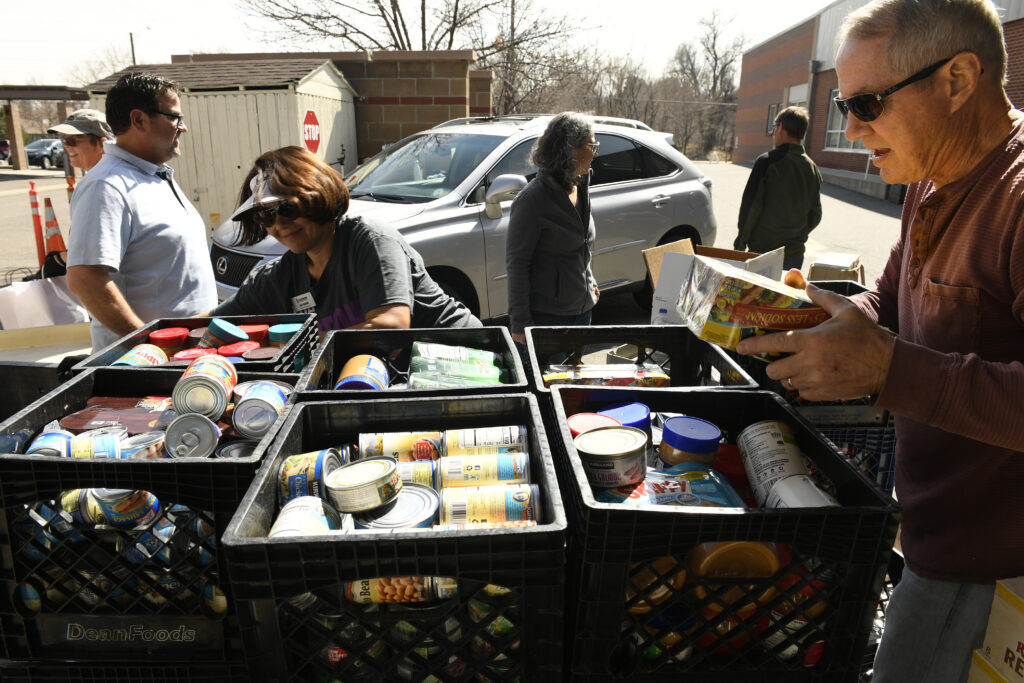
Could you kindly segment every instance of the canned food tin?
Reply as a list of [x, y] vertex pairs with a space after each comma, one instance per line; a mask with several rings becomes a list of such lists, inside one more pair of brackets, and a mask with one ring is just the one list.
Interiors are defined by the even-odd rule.
[[232, 362], [221, 356], [212, 354], [197, 358], [188, 367], [173, 389], [172, 396], [173, 407], [178, 414], [197, 413], [213, 419], [219, 418], [226, 410], [234, 388], [237, 383], [237, 373]]
[[72, 438], [69, 445], [71, 458], [103, 458], [116, 459], [121, 457], [121, 442], [127, 437], [127, 430], [123, 427], [106, 427], [80, 433]]
[[640, 484], [603, 489], [594, 493], [595, 500], [599, 502], [642, 506], [659, 505], [745, 507], [743, 500], [728, 482], [715, 470], [699, 462], [687, 462], [675, 466], [665, 471], [647, 470], [644, 480]]
[[763, 421], [751, 425], [738, 434], [737, 443], [757, 504], [763, 507], [774, 482], [794, 475], [809, 474], [805, 465], [794, 435], [788, 424], [776, 421]]
[[261, 348], [259, 343], [254, 341], [246, 340], [218, 347], [217, 354], [227, 357], [242, 357], [245, 352]]
[[453, 487], [474, 487], [502, 484], [526, 484], [530, 483], [529, 458], [525, 453], [505, 453], [501, 454], [457, 456], [442, 457], [438, 462], [442, 488]]
[[361, 459], [338, 468], [325, 477], [324, 481], [329, 498], [340, 511], [354, 513], [378, 508], [395, 500], [403, 486], [396, 462], [392, 457], [374, 457]]
[[430, 602], [451, 598], [457, 594], [457, 583], [455, 579], [446, 577], [420, 576], [396, 576], [364, 579], [343, 583], [343, 593], [349, 601], [357, 603], [415, 603]]
[[421, 460], [438, 460], [443, 453], [443, 433], [439, 431], [433, 432], [404, 432], [361, 434], [359, 438], [359, 450], [361, 458], [385, 457], [395, 458], [398, 462], [407, 462]]
[[284, 393], [286, 397], [290, 397], [294, 390], [293, 386], [284, 381], [269, 379], [263, 379], [259, 380], [252, 380], [238, 383], [234, 388], [233, 393], [236, 403], [245, 397], [246, 393], [258, 384], [269, 383], [279, 387]]
[[242, 358], [247, 361], [260, 361], [271, 360], [277, 357], [280, 352], [279, 348], [268, 346], [250, 350], [243, 353]]
[[443, 489], [441, 493], [441, 524], [485, 523], [524, 520], [537, 520], [540, 512], [540, 490], [536, 484], [517, 484], [480, 487], [471, 487]]
[[439, 506], [439, 497], [436, 491], [432, 488], [418, 484], [403, 484], [401, 491], [391, 505], [352, 516], [357, 529], [387, 529], [424, 528], [432, 526], [436, 522]]
[[119, 538], [119, 545], [123, 545], [122, 554], [129, 561], [138, 564], [144, 564], [154, 560], [169, 567], [174, 561], [172, 540], [177, 532], [174, 522], [165, 517], [156, 521], [150, 529], [140, 532], [133, 537], [131, 541], [126, 542]]
[[221, 430], [212, 420], [200, 414], [188, 413], [177, 416], [168, 426], [165, 435], [165, 449], [168, 455], [173, 458], [205, 458], [213, 453], [221, 436]]
[[247, 334], [250, 341], [262, 343], [266, 340], [269, 330], [269, 325], [265, 324], [242, 324], [237, 327]]
[[125, 439], [120, 446], [120, 459], [162, 459], [170, 457], [164, 448], [165, 432], [145, 432]]
[[70, 457], [71, 453], [70, 448], [71, 441], [74, 435], [70, 432], [62, 429], [51, 429], [42, 433], [32, 441], [26, 452], [29, 455], [40, 455], [66, 457]]
[[259, 442], [255, 440], [238, 440], [218, 446], [214, 452], [212, 457], [219, 458], [232, 459], [250, 457], [258, 445]]
[[141, 344], [135, 346], [119, 358], [111, 363], [112, 366], [132, 366], [139, 367], [160, 365], [168, 361], [167, 355], [163, 349], [153, 344]]
[[281, 506], [290, 500], [305, 496], [327, 497], [324, 483], [327, 476], [343, 465], [337, 449], [329, 448], [318, 451], [294, 455], [285, 458], [280, 467], [278, 477]]
[[59, 502], [61, 510], [71, 517], [72, 521], [78, 524], [91, 524], [95, 523], [91, 513], [88, 489], [74, 489], [60, 492]]
[[334, 389], [339, 390], [383, 390], [388, 388], [390, 381], [389, 373], [386, 366], [382, 360], [369, 354], [361, 354], [350, 358], [343, 366]]
[[284, 347], [303, 326], [299, 323], [281, 323], [270, 327], [268, 331], [268, 338], [270, 346], [277, 347]]
[[309, 536], [322, 535], [342, 527], [342, 519], [337, 510], [328, 502], [318, 497], [310, 496], [301, 496], [288, 501], [282, 508], [268, 533], [268, 538], [295, 536]]
[[487, 455], [497, 453], [526, 453], [528, 449], [527, 444], [527, 431], [525, 426], [519, 425], [448, 430], [444, 434], [444, 454], [448, 456], [465, 455]]
[[585, 432], [601, 427], [618, 426], [622, 426], [621, 422], [613, 417], [596, 413], [578, 413], [567, 417], [566, 423], [570, 431], [571, 436], [574, 438]]
[[169, 357], [185, 348], [187, 344], [189, 329], [182, 327], [171, 327], [155, 330], [149, 334], [149, 342], [154, 345], [164, 350], [165, 354]]
[[832, 496], [823, 490], [807, 475], [794, 475], [774, 482], [764, 504], [765, 507], [778, 508], [829, 507], [837, 507], [841, 504]]
[[437, 461], [416, 461], [414, 462], [399, 462], [398, 465], [400, 476], [404, 484], [418, 484], [430, 487], [436, 489], [440, 488], [438, 477]]
[[248, 335], [237, 326], [223, 319], [215, 318], [208, 325], [197, 345], [201, 348], [217, 348], [248, 339]]
[[189, 347], [198, 347], [198, 343], [206, 333], [207, 327], [202, 327], [191, 329], [188, 334], [187, 343]]
[[634, 485], [644, 480], [646, 472], [646, 458], [647, 434], [640, 429], [622, 426], [623, 427], [600, 427], [580, 434], [573, 441], [591, 486], [606, 488]]
[[184, 349], [173, 354], [173, 361], [192, 361], [202, 356], [217, 354], [215, 349], [193, 347], [191, 348]]
[[[425, 659], [438, 655], [442, 650], [442, 643], [446, 642], [455, 643], [461, 635], [461, 623], [457, 617], [449, 616], [439, 625], [440, 631], [424, 627], [424, 623], [418, 619], [409, 621], [403, 620], [396, 622], [391, 629], [391, 633], [395, 640], [404, 646], [413, 646], [410, 651]], [[414, 606], [399, 608], [403, 611], [414, 609]]]
[[128, 527], [146, 524], [155, 519], [159, 514], [159, 502], [155, 495], [150, 492], [142, 490], [102, 489], [88, 489], [89, 497], [96, 507], [92, 512], [94, 523]]
[[288, 395], [275, 383], [261, 381], [256, 383], [245, 392], [243, 397], [236, 403], [232, 416], [232, 422], [236, 430], [243, 436], [250, 438], [258, 438], [264, 436], [270, 429], [284, 410]]
[[149, 603], [155, 605], [163, 605], [172, 600], [185, 600], [194, 596], [177, 575], [164, 568], [150, 567], [143, 570], [142, 575], [145, 582], [143, 597]]
[[438, 524], [431, 528], [436, 531], [456, 531], [467, 530], [490, 529], [520, 528], [533, 527], [538, 525], [537, 520], [515, 520], [503, 522], [469, 523]]

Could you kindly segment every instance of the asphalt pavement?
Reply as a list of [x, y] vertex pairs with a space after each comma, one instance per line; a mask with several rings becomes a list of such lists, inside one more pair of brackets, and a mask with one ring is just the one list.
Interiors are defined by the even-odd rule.
[[45, 221], [43, 200], [49, 197], [60, 228], [66, 241], [70, 220], [69, 205], [64, 171], [60, 169], [48, 171], [37, 169], [18, 171], [4, 165], [0, 170], [0, 248], [0, 285], [7, 284], [12, 277], [19, 279], [22, 271], [38, 270], [38, 264], [29, 193], [30, 181], [34, 183], [39, 196], [41, 220]]

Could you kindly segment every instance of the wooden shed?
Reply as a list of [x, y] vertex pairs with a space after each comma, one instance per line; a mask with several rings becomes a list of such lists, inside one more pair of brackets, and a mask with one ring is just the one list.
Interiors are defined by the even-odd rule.
[[171, 162], [178, 181], [211, 230], [228, 218], [235, 208], [240, 185], [255, 159], [263, 153], [287, 145], [305, 145], [343, 174], [356, 165], [355, 91], [329, 59], [300, 59], [135, 65], [88, 86], [90, 106], [103, 111], [106, 93], [122, 74], [132, 71], [146, 71], [174, 81], [181, 87], [180, 99], [187, 132], [181, 139], [181, 156]]

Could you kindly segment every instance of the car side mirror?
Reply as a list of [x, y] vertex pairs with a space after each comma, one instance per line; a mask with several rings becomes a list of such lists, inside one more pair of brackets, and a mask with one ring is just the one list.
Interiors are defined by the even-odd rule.
[[528, 185], [526, 178], [520, 175], [510, 174], [505, 174], [497, 177], [490, 185], [485, 196], [485, 214], [492, 219], [500, 219], [502, 215], [501, 202], [511, 200]]

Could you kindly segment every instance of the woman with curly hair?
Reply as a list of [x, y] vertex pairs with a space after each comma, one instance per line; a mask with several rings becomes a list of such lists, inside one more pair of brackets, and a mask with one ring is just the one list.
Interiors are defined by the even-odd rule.
[[538, 174], [512, 202], [506, 245], [506, 264], [509, 312], [512, 337], [519, 344], [525, 343], [524, 327], [534, 325], [589, 325], [593, 308], [599, 298], [599, 290], [591, 269], [592, 251], [596, 233], [589, 200], [589, 170], [599, 144], [595, 141], [592, 121], [584, 114], [565, 112], [554, 116], [533, 148], [532, 161], [539, 169]]
[[292, 145], [260, 155], [243, 182], [238, 207], [232, 217], [240, 222], [239, 243], [252, 246], [270, 235], [290, 250], [277, 259], [255, 267], [233, 297], [213, 309], [213, 315], [240, 315], [315, 312], [321, 330], [351, 328], [478, 327], [482, 324], [467, 308], [443, 292], [426, 271], [422, 258], [395, 229], [346, 214], [350, 196], [339, 172], [305, 149]]

